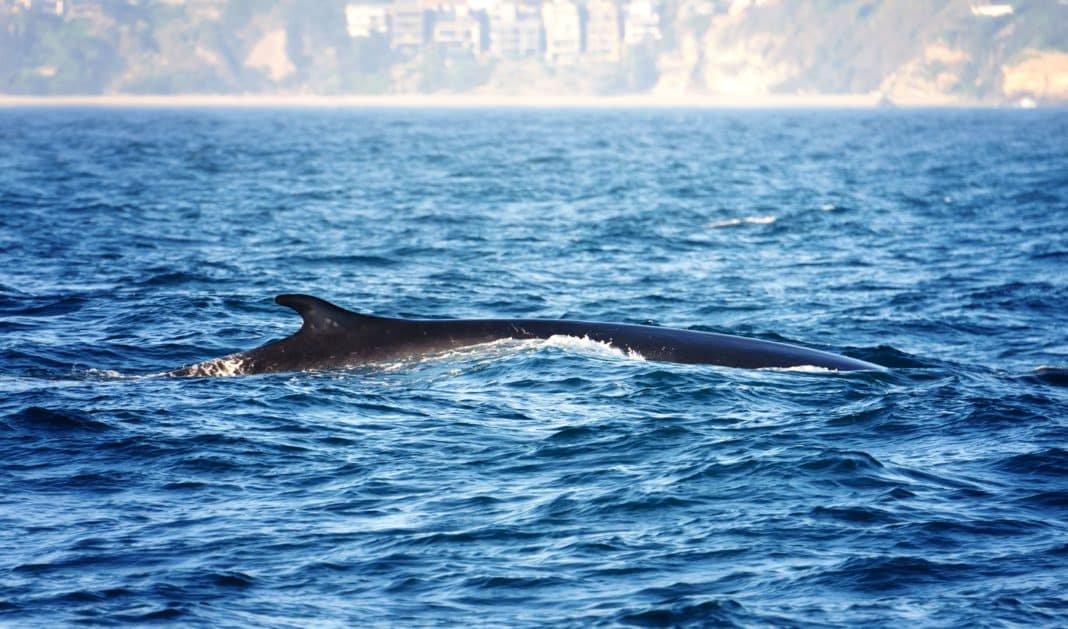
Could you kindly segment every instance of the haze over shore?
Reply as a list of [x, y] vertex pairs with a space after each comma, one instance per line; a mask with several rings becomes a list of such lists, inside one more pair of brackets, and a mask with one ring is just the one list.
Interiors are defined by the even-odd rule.
[[[381, 95], [279, 95], [257, 94], [184, 94], [162, 95], [111, 94], [102, 95], [42, 96], [0, 95], [0, 107], [57, 107], [74, 106], [107, 107], [329, 107], [356, 108], [392, 107], [411, 108], [475, 108], [479, 107], [524, 108], [754, 108], [867, 108], [880, 106], [879, 95], [866, 94], [820, 95], [784, 95], [761, 97], [728, 97], [708, 95], [661, 97], [645, 94], [610, 96], [570, 96], [562, 95], [516, 96], [485, 94], [403, 94]], [[980, 103], [964, 103], [932, 100], [900, 104], [914, 107], [984, 106]]]
[[1068, 103], [1068, 0], [983, 0], [792, 2], [781, 0], [367, 0], [142, 0], [135, 2], [32, 0], [0, 0], [0, 104], [403, 106], [816, 106], [1042, 106]]

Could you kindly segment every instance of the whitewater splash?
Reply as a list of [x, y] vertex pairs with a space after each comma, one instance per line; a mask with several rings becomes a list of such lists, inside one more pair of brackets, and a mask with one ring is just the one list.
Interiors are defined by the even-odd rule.
[[413, 363], [422, 364], [456, 359], [479, 361], [492, 361], [522, 353], [532, 353], [550, 349], [562, 350], [566, 353], [595, 358], [615, 360], [646, 360], [640, 353], [632, 350], [623, 350], [607, 343], [591, 339], [587, 336], [579, 337], [564, 335], [554, 335], [544, 339], [503, 339], [421, 356], [413, 360], [403, 360], [382, 364], [384, 371], [395, 371]]
[[723, 228], [747, 224], [765, 225], [776, 222], [776, 216], [757, 216], [738, 218], [734, 218], [707, 223], [709, 228]]
[[553, 348], [562, 349], [570, 353], [596, 357], [616, 359], [621, 358], [644, 361], [646, 359], [638, 352], [630, 349], [623, 350], [608, 343], [594, 340], [586, 336], [580, 338], [566, 335], [554, 335], [539, 342], [539, 348]]
[[799, 365], [788, 367], [774, 367], [760, 368], [759, 371], [793, 372], [794, 373], [824, 374], [835, 374], [840, 373], [840, 370], [812, 365]]

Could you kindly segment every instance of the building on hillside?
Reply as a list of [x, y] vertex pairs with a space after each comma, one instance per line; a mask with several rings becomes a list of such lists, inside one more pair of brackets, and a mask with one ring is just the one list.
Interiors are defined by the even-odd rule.
[[428, 41], [431, 27], [430, 14], [418, 0], [401, 0], [392, 5], [390, 10], [391, 40], [390, 44], [393, 49], [406, 52], [415, 52], [421, 50]]
[[701, 16], [711, 16], [715, 15], [720, 11], [722, 7], [716, 4], [708, 2], [704, 0], [680, 0], [676, 6], [676, 16], [682, 18], [689, 18]]
[[220, 20], [226, 7], [227, 0], [190, 0], [184, 3], [186, 7], [186, 11], [189, 16], [199, 20], [210, 21], [216, 21]]
[[541, 12], [545, 35], [545, 59], [548, 63], [558, 65], [572, 65], [577, 63], [584, 47], [583, 36], [583, 20], [579, 7], [570, 0], [551, 0], [542, 5]]
[[14, 0], [13, 5], [20, 8], [25, 11], [42, 15], [48, 15], [63, 16], [66, 8], [64, 0]]
[[618, 6], [614, 0], [590, 0], [586, 7], [585, 40], [585, 58], [596, 63], [615, 63], [621, 60], [622, 52], [620, 12]]
[[434, 15], [431, 40], [447, 53], [471, 53], [479, 56], [485, 49], [486, 33], [485, 17], [483, 13], [470, 10], [467, 5], [452, 5], [446, 4], [440, 6]]
[[387, 35], [389, 31], [389, 13], [386, 7], [382, 5], [362, 4], [350, 4], [345, 7], [346, 29], [350, 38], [369, 38], [375, 35]]
[[101, 0], [66, 0], [65, 18], [68, 20], [79, 20], [100, 25], [108, 23], [108, 18], [105, 12], [105, 3]]
[[661, 37], [659, 7], [651, 0], [633, 0], [626, 5], [624, 17], [624, 43], [628, 45], [639, 45], [645, 43], [659, 41]]
[[1010, 4], [972, 4], [970, 7], [972, 15], [984, 17], [1002, 17], [1014, 14], [1014, 7]]
[[508, 59], [520, 59], [539, 55], [542, 49], [542, 25], [539, 13], [535, 8], [509, 1], [503, 1], [490, 8], [489, 13], [489, 40], [491, 53], [495, 56]]
[[730, 0], [730, 1], [727, 7], [727, 14], [730, 16], [735, 16], [740, 15], [752, 9], [761, 7], [777, 0]]

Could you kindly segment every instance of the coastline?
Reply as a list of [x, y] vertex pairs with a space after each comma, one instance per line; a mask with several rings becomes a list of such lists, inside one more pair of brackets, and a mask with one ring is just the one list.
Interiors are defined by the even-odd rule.
[[[767, 109], [790, 108], [843, 109], [875, 108], [881, 105], [879, 94], [748, 95], [740, 96], [712, 95], [662, 95], [644, 94], [609, 96], [554, 95], [511, 95], [468, 93], [461, 94], [322, 95], [308, 94], [192, 94], [158, 95], [115, 94], [101, 95], [39, 96], [0, 94], [0, 108], [37, 107], [198, 108], [270, 108], [274, 107], [321, 108], [632, 108], [680, 108]], [[935, 98], [925, 98], [893, 103], [901, 107], [992, 107], [996, 105]]]

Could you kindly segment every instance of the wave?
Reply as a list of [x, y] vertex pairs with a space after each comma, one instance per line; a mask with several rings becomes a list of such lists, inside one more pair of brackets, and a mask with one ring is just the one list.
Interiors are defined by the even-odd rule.
[[33, 432], [45, 431], [74, 432], [82, 431], [97, 432], [107, 430], [111, 428], [109, 424], [95, 419], [83, 411], [64, 409], [54, 409], [36, 406], [30, 406], [10, 415], [3, 420], [9, 429], [20, 429]]

